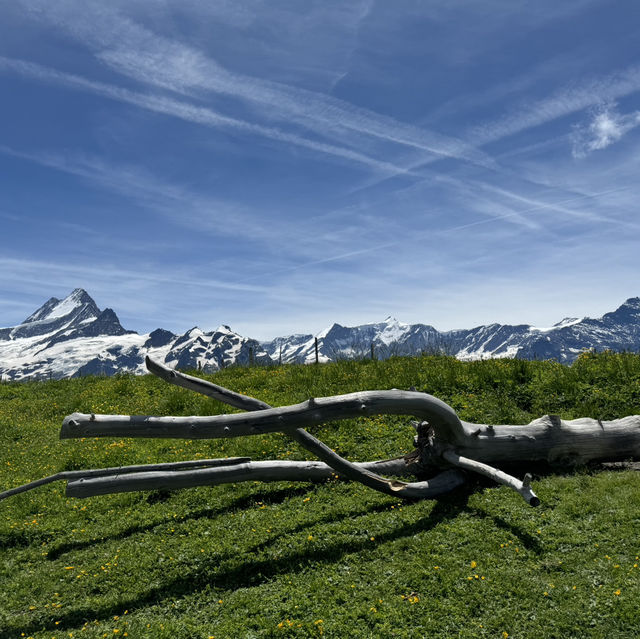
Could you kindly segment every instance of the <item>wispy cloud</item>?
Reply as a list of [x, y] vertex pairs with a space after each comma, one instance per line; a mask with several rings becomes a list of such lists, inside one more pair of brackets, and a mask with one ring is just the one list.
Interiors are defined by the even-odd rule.
[[124, 196], [170, 219], [176, 224], [219, 236], [245, 234], [248, 227], [253, 229], [254, 237], [265, 240], [277, 238], [277, 230], [273, 224], [268, 227], [257, 225], [254, 216], [241, 205], [211, 197], [158, 178], [143, 168], [129, 165], [112, 165], [95, 156], [68, 152], [64, 154], [45, 151], [30, 152], [22, 151], [0, 144], [0, 153], [25, 160], [88, 180], [108, 190]]
[[[620, 116], [611, 106], [619, 98], [640, 92], [640, 65], [632, 65], [614, 73], [577, 82], [557, 90], [546, 97], [517, 108], [513, 108], [506, 114], [496, 119], [471, 127], [463, 137], [472, 148], [480, 148], [533, 128], [547, 124], [561, 118], [590, 109], [594, 110], [589, 124], [568, 129], [565, 136], [556, 136], [552, 139], [521, 147], [513, 148], [497, 157], [490, 168], [497, 174], [507, 175], [513, 172], [501, 162], [516, 154], [524, 154], [547, 149], [551, 146], [557, 146], [560, 139], [573, 146], [574, 157], [582, 157], [594, 150], [601, 149], [619, 140], [632, 129], [640, 124], [640, 111]], [[422, 173], [427, 163], [419, 159], [404, 163], [407, 172]], [[371, 188], [388, 179], [387, 176], [377, 176], [364, 181], [354, 192]]]
[[527, 219], [526, 215], [542, 211], [557, 212], [570, 217], [591, 222], [603, 222], [614, 225], [620, 225], [638, 231], [640, 226], [623, 220], [617, 220], [582, 209], [570, 208], [565, 205], [598, 198], [602, 196], [617, 192], [624, 189], [614, 189], [601, 192], [581, 195], [555, 202], [545, 202], [525, 197], [500, 189], [496, 189], [497, 194], [501, 192], [510, 199], [523, 203], [528, 203], [529, 207], [518, 210], [511, 210], [497, 203], [492, 203], [486, 211], [493, 213], [491, 217], [457, 225], [448, 228], [444, 231], [450, 233], [502, 220], [511, 220], [535, 230], [550, 228], [548, 223], [543, 225]]
[[279, 142], [293, 145], [369, 167], [385, 174], [395, 175], [409, 173], [406, 169], [385, 161], [376, 159], [359, 152], [306, 138], [296, 134], [283, 131], [274, 127], [269, 127], [224, 115], [210, 108], [158, 95], [145, 94], [109, 84], [91, 80], [77, 75], [63, 72], [31, 62], [0, 56], [0, 70], [9, 71], [28, 77], [78, 90], [83, 90], [158, 113], [178, 118], [185, 121], [213, 128], [235, 129], [251, 135], [257, 135]]
[[512, 111], [497, 119], [472, 128], [469, 133], [469, 139], [476, 145], [483, 145], [581, 111], [640, 91], [640, 65], [632, 65], [618, 72], [605, 76], [566, 86], [556, 91], [547, 97]]
[[526, 207], [520, 210], [520, 214], [546, 210], [561, 214], [566, 218], [572, 218], [589, 223], [602, 223], [619, 224], [638, 229], [637, 225], [613, 219], [587, 209], [582, 206], [578, 208], [568, 206], [579, 202], [584, 204], [603, 196], [620, 191], [628, 187], [609, 189], [599, 192], [586, 193], [555, 201], [546, 201], [535, 197], [522, 195], [504, 188], [483, 183], [482, 188]]
[[242, 291], [252, 293], [268, 291], [265, 286], [218, 280], [212, 277], [194, 277], [188, 273], [181, 274], [178, 266], [174, 275], [169, 274], [165, 271], [159, 273], [154, 268], [144, 269], [128, 269], [112, 264], [78, 265], [47, 260], [8, 258], [0, 258], [0, 267], [14, 287], [24, 282], [35, 283], [42, 280], [42, 274], [46, 272], [49, 278], [58, 279], [66, 286], [72, 286], [73, 282], [84, 281], [89, 277], [94, 281], [106, 283], [114, 291], [125, 282], [134, 283], [144, 282], [148, 283], [195, 287], [206, 289]]
[[630, 131], [640, 125], [640, 110], [627, 114], [620, 114], [616, 109], [615, 103], [610, 103], [593, 110], [589, 122], [575, 126], [572, 138], [573, 146], [573, 156], [577, 158], [585, 157], [594, 151], [603, 149], [617, 142]]
[[[370, 252], [388, 244], [377, 241], [389, 231], [387, 220], [380, 229], [373, 217], [353, 213], [346, 224], [342, 215], [320, 226], [318, 220], [301, 218], [293, 221], [271, 218], [265, 223], [265, 210], [258, 211], [237, 202], [225, 201], [189, 187], [163, 179], [138, 166], [109, 163], [98, 157], [68, 151], [64, 154], [46, 151], [25, 152], [0, 144], [0, 153], [79, 177], [104, 189], [127, 198], [131, 202], [167, 219], [190, 232], [249, 243], [255, 248], [250, 257], [243, 258], [243, 268], [236, 271], [232, 282], [264, 281], [270, 277], [318, 264], [345, 260], [351, 257]], [[127, 241], [123, 238], [102, 237], [101, 233], [62, 221], [56, 223], [87, 237], [92, 246], [111, 244], [121, 252], [125, 250]], [[372, 248], [352, 249], [362, 243], [373, 244]], [[129, 247], [138, 250], [139, 239]], [[281, 261], [286, 267], [274, 268]]]
[[486, 166], [493, 164], [491, 158], [461, 140], [417, 127], [351, 104], [328, 95], [230, 72], [212, 60], [187, 48], [176, 51], [176, 44], [165, 49], [159, 41], [155, 51], [142, 53], [134, 49], [121, 49], [100, 53], [98, 57], [116, 70], [139, 81], [180, 92], [191, 92], [198, 89], [222, 94], [249, 102], [262, 108], [268, 107], [267, 116], [282, 121], [293, 122], [323, 136], [330, 134], [344, 139], [344, 132], [353, 132], [376, 138], [386, 142], [418, 149], [439, 158], [454, 158]]
[[[74, 9], [74, 3], [49, 3], [35, 2], [41, 16], [57, 27], [65, 30], [93, 50], [97, 58], [114, 70], [140, 82], [187, 95], [195, 95], [210, 92], [240, 100], [260, 110], [267, 119], [300, 125], [320, 137], [332, 136], [344, 140], [345, 134], [353, 133], [416, 149], [438, 158], [454, 158], [487, 166], [492, 164], [491, 158], [463, 140], [408, 124], [323, 93], [230, 71], [198, 49], [155, 33], [107, 5], [82, 5], [82, 10]], [[370, 9], [366, 2], [356, 13], [356, 21], [363, 19]], [[360, 154], [354, 152], [351, 158], [361, 162]], [[320, 144], [315, 150], [327, 152]]]

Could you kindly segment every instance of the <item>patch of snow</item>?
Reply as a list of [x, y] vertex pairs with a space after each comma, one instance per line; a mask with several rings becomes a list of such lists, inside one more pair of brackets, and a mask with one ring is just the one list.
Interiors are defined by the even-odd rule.
[[543, 333], [570, 326], [577, 324], [583, 321], [583, 318], [566, 318], [550, 327], [529, 327], [529, 332], [541, 332]]
[[238, 343], [231, 346], [231, 348], [227, 349], [226, 353], [233, 361], [238, 356], [241, 350], [243, 343], [244, 342], [238, 342]]
[[221, 325], [216, 328], [214, 332], [218, 333], [235, 335], [235, 334], [228, 325]]
[[389, 317], [385, 320], [386, 326], [378, 336], [378, 339], [387, 346], [400, 340], [410, 328], [409, 324], [404, 324], [393, 318]]

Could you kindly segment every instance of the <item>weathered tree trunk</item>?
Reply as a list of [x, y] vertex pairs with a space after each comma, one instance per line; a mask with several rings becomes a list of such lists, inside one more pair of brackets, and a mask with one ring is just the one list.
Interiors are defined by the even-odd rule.
[[[60, 438], [85, 437], [224, 438], [279, 432], [287, 434], [322, 461], [316, 462], [268, 461], [254, 462], [246, 458], [223, 460], [206, 460], [202, 463], [183, 462], [181, 468], [174, 465], [144, 466], [62, 473], [0, 494], [0, 499], [58, 479], [68, 479], [67, 495], [81, 497], [116, 492], [164, 488], [169, 489], [243, 481], [318, 481], [334, 476], [359, 482], [383, 493], [405, 498], [434, 498], [460, 485], [466, 479], [463, 470], [482, 474], [517, 491], [532, 506], [540, 502], [531, 487], [531, 476], [527, 474], [522, 481], [493, 466], [531, 465], [541, 462], [560, 468], [596, 461], [614, 461], [640, 458], [640, 415], [605, 422], [588, 418], [565, 421], [554, 415], [546, 415], [526, 425], [480, 425], [461, 421], [450, 406], [430, 395], [413, 391], [367, 391], [323, 398], [314, 398], [296, 405], [274, 408], [256, 399], [239, 394], [201, 379], [179, 373], [147, 358], [147, 366], [151, 372], [170, 383], [190, 389], [249, 412], [208, 417], [168, 417], [103, 415], [74, 413], [64, 419]], [[422, 421], [413, 423], [417, 432], [414, 452], [402, 458], [364, 463], [353, 463], [341, 457], [303, 428], [331, 421], [380, 414], [404, 414], [419, 417]], [[379, 473], [400, 477], [414, 477], [418, 481], [408, 482], [385, 478]]]
[[510, 463], [543, 461], [558, 466], [582, 464], [592, 461], [613, 461], [640, 457], [640, 416], [631, 416], [610, 421], [583, 418], [563, 421], [557, 415], [546, 415], [526, 425], [483, 425], [459, 421], [452, 408], [423, 392], [389, 391], [369, 391], [325, 398], [316, 398], [294, 405], [257, 411], [250, 414], [233, 414], [204, 417], [167, 417], [99, 415], [75, 413], [64, 419], [60, 438], [95, 437], [128, 437], [206, 439], [235, 437], [278, 432], [284, 432], [337, 420], [382, 414], [405, 414], [424, 418], [434, 431], [434, 445], [454, 447], [459, 454], [487, 463]]

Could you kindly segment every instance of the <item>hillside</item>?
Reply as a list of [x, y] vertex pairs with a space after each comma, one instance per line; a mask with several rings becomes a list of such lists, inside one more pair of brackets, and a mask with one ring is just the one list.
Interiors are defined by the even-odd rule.
[[[640, 521], [637, 508], [640, 476], [631, 470], [592, 468], [534, 477], [534, 487], [543, 504], [533, 510], [509, 489], [477, 482], [438, 502], [402, 503], [354, 484], [239, 484], [179, 491], [124, 494], [79, 500], [64, 497], [64, 485], [54, 484], [0, 502], [0, 637], [99, 637], [110, 636], [186, 638], [227, 637], [537, 637], [636, 637], [640, 582]], [[640, 412], [640, 356], [606, 354], [581, 356], [571, 367], [552, 362], [509, 360], [461, 362], [449, 357], [392, 358], [386, 361], [348, 361], [318, 366], [234, 367], [206, 377], [217, 383], [278, 406], [330, 394], [377, 388], [416, 388], [436, 395], [455, 408], [463, 420], [493, 423], [524, 423], [549, 411], [567, 418], [586, 416], [607, 419]], [[62, 470], [223, 456], [299, 459], [305, 454], [282, 435], [210, 441], [156, 440], [111, 440], [59, 441], [61, 418], [72, 412], [198, 415], [226, 412], [229, 408], [149, 376], [124, 376], [0, 384], [0, 490]], [[414, 433], [404, 417], [377, 417], [322, 426], [322, 439], [350, 460], [366, 460], [409, 451]]]

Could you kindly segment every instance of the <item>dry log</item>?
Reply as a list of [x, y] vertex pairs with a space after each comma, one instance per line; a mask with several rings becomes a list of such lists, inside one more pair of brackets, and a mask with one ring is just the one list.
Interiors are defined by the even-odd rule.
[[[195, 391], [249, 411], [259, 414], [259, 419], [247, 421], [243, 415], [225, 415], [214, 418], [159, 418], [147, 416], [87, 415], [76, 413], [67, 417], [63, 423], [60, 438], [90, 436], [116, 436], [119, 431], [123, 436], [208, 438], [237, 436], [276, 431], [284, 432], [323, 461], [340, 477], [351, 479], [386, 494], [408, 498], [430, 498], [441, 493], [445, 484], [450, 489], [462, 482], [460, 473], [444, 471], [430, 481], [408, 482], [390, 480], [371, 471], [362, 464], [354, 464], [338, 455], [322, 442], [300, 427], [299, 424], [317, 423], [339, 419], [366, 414], [415, 414], [430, 418], [435, 427], [452, 439], [458, 439], [464, 436], [463, 426], [453, 409], [436, 398], [423, 393], [397, 391], [370, 391], [335, 397], [308, 400], [300, 405], [274, 409], [256, 399], [241, 395], [206, 381], [171, 370], [147, 357], [146, 363], [149, 370], [166, 381]], [[148, 478], [147, 486], [167, 482], [180, 487], [187, 477], [163, 476], [157, 475]], [[237, 476], [248, 477], [251, 473], [245, 474], [246, 468], [222, 472], [210, 473], [217, 481], [225, 475], [230, 482]], [[502, 483], [515, 487], [522, 484], [516, 479], [495, 470], [496, 477], [509, 478]], [[101, 481], [99, 490], [106, 491], [110, 483], [116, 485], [115, 479], [109, 478]], [[285, 472], [284, 467], [292, 462], [280, 462], [279, 472]], [[300, 478], [301, 467], [289, 470]], [[131, 486], [133, 481], [128, 479], [119, 485]], [[413, 468], [422, 474], [421, 466], [414, 463]], [[531, 493], [530, 503], [534, 503], [537, 498]], [[138, 486], [142, 485], [139, 477], [134, 479]], [[309, 469], [309, 476], [318, 469]], [[254, 478], [259, 469], [254, 467]]]
[[[93, 437], [225, 438], [276, 432], [284, 432], [321, 460], [304, 462], [282, 461], [252, 461], [246, 458], [64, 472], [0, 494], [1, 499], [58, 479], [68, 479], [67, 495], [81, 497], [117, 492], [164, 488], [169, 489], [243, 481], [319, 481], [334, 476], [357, 481], [384, 493], [405, 498], [434, 498], [464, 482], [463, 470], [481, 474], [514, 489], [532, 506], [540, 502], [533, 491], [529, 473], [522, 481], [493, 466], [544, 462], [553, 467], [640, 458], [640, 415], [609, 421], [590, 419], [563, 420], [554, 415], [546, 415], [526, 425], [487, 425], [462, 422], [451, 407], [433, 396], [413, 391], [367, 391], [323, 398], [314, 398], [296, 405], [273, 408], [261, 401], [168, 368], [147, 358], [148, 370], [168, 382], [197, 392], [249, 412], [207, 417], [171, 417], [104, 415], [74, 413], [64, 419], [60, 438]], [[417, 431], [414, 453], [397, 459], [352, 464], [302, 428], [332, 421], [380, 414], [405, 414], [419, 417], [422, 421], [413, 423]], [[381, 473], [398, 477], [416, 477], [419, 481], [409, 482], [384, 478]]]
[[462, 424], [453, 409], [440, 400], [425, 393], [395, 390], [385, 391], [366, 391], [323, 398], [316, 398], [294, 405], [255, 411], [249, 414], [231, 414], [212, 416], [170, 417], [105, 415], [73, 413], [64, 419], [60, 438], [93, 437], [129, 437], [205, 439], [235, 437], [277, 432], [350, 418], [387, 414], [414, 415], [426, 420], [448, 440], [461, 441], [465, 435]]
[[82, 479], [112, 477], [123, 474], [132, 474], [151, 471], [172, 471], [197, 468], [211, 468], [241, 463], [250, 460], [250, 458], [237, 457], [235, 458], [208, 459], [152, 464], [126, 466], [95, 469], [64, 471], [55, 474], [0, 493], [0, 501], [14, 495], [31, 490], [46, 484], [61, 480], [73, 481]]
[[457, 442], [456, 449], [459, 454], [487, 463], [545, 462], [551, 466], [560, 467], [582, 465], [595, 461], [619, 461], [640, 457], [640, 414], [609, 421], [587, 418], [563, 420], [558, 415], [545, 415], [525, 425], [491, 425], [463, 424], [466, 435], [463, 441]]
[[546, 415], [526, 425], [484, 425], [460, 422], [452, 408], [423, 392], [393, 391], [369, 391], [325, 398], [317, 398], [294, 405], [239, 414], [187, 417], [165, 417], [73, 414], [64, 419], [60, 438], [85, 437], [157, 437], [191, 439], [233, 437], [278, 432], [290, 432], [301, 426], [311, 426], [342, 419], [380, 414], [406, 414], [425, 418], [436, 433], [434, 445], [454, 448], [458, 454], [485, 463], [545, 462], [553, 466], [585, 464], [591, 461], [614, 461], [640, 457], [640, 415], [608, 421], [586, 418], [563, 420], [553, 415]]

